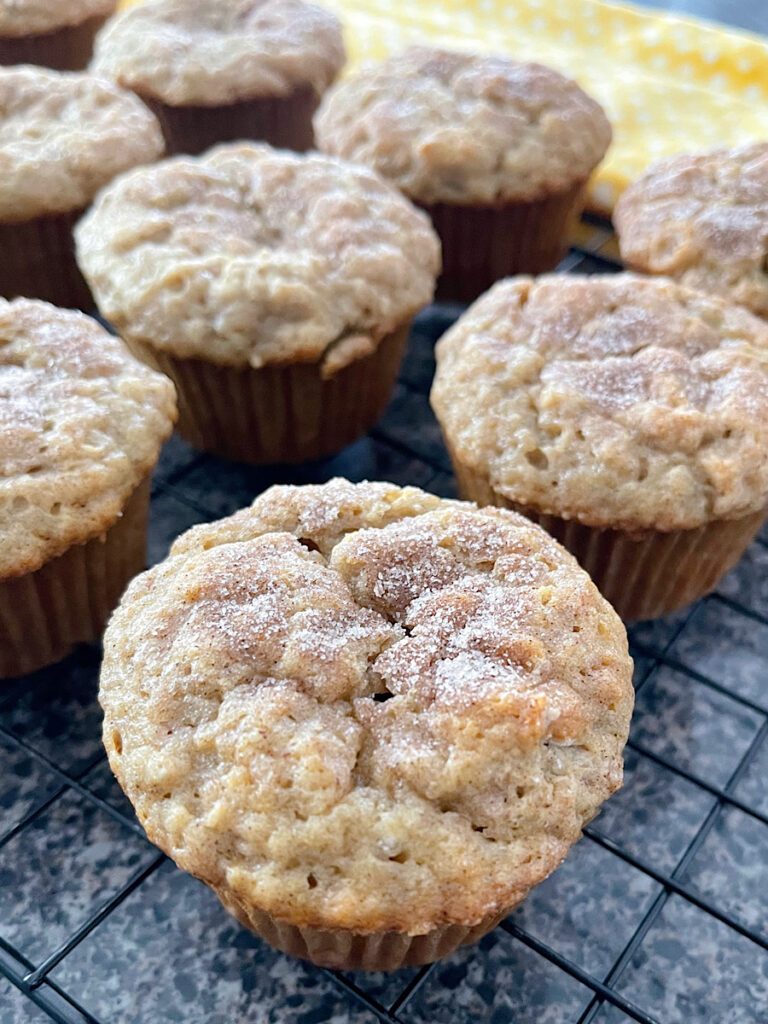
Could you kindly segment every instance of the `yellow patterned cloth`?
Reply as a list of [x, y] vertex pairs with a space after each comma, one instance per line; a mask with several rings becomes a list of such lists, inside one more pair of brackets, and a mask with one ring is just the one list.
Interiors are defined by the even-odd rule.
[[596, 0], [319, 0], [343, 20], [351, 67], [365, 59], [377, 59], [413, 43], [427, 41], [451, 48], [506, 53], [517, 59], [540, 61], [576, 78], [605, 108], [614, 128], [614, 142], [593, 183], [589, 207], [608, 214], [621, 190], [653, 160], [675, 153], [768, 138], [768, 40], [704, 22]]

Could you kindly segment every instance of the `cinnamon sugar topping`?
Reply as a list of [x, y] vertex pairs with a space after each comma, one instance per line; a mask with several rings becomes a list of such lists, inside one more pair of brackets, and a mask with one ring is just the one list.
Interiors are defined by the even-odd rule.
[[97, 37], [92, 68], [96, 73], [113, 79], [145, 97], [152, 97], [168, 104], [214, 106], [260, 97], [285, 96], [298, 86], [310, 85], [319, 96], [331, 83], [344, 63], [345, 55], [340, 23], [334, 14], [304, 0], [176, 0], [144, 0], [112, 18]]
[[165, 148], [157, 119], [136, 96], [112, 83], [86, 73], [62, 73], [45, 68], [22, 65], [0, 68], [0, 217], [4, 223], [28, 220], [35, 217], [81, 210], [90, 204], [99, 190], [122, 171], [159, 159]]
[[735, 301], [764, 317], [768, 317], [768, 143], [761, 142], [739, 147], [677, 156], [653, 165], [623, 193], [616, 207], [614, 219], [624, 260], [638, 270], [648, 273], [666, 274], [691, 287]]
[[123, 344], [87, 316], [28, 299], [0, 300], [0, 574], [1, 579], [33, 571], [68, 548], [104, 533], [117, 520], [127, 499], [155, 463], [163, 441], [169, 436], [176, 413], [174, 388], [170, 381], [133, 358]]
[[219, 523], [195, 528], [178, 540], [166, 562], [132, 582], [107, 632], [100, 698], [105, 711], [105, 740], [112, 766], [152, 838], [185, 868], [232, 894], [234, 903], [256, 907], [300, 926], [423, 933], [444, 922], [472, 923], [516, 902], [560, 861], [602, 800], [621, 783], [621, 754], [632, 704], [631, 669], [623, 626], [575, 561], [541, 530], [513, 513], [442, 500], [416, 489], [336, 480], [319, 487], [272, 487], [249, 508]]
[[645, 278], [627, 273], [607, 276], [518, 278], [501, 282], [473, 305], [440, 340], [436, 349], [438, 365], [431, 400], [448, 442], [461, 463], [488, 477], [493, 488], [510, 500], [563, 518], [576, 518], [587, 525], [639, 531], [693, 529], [715, 519], [734, 519], [758, 512], [768, 504], [768, 325], [745, 310], [661, 278]]
[[218, 364], [257, 367], [297, 361], [321, 362], [328, 375], [375, 349], [378, 342], [431, 300], [440, 261], [438, 241], [425, 216], [370, 170], [317, 154], [297, 155], [261, 144], [237, 143], [216, 147], [200, 157], [170, 159], [125, 175], [105, 190], [76, 230], [78, 259], [102, 311], [127, 339], [141, 342], [183, 358], [202, 358]]
[[314, 122], [320, 150], [366, 164], [397, 185], [407, 195], [421, 203], [494, 204], [507, 201], [528, 201], [563, 191], [586, 179], [602, 158], [611, 140], [611, 128], [601, 107], [572, 80], [541, 64], [516, 62], [504, 56], [461, 53], [415, 45], [404, 52], [345, 77], [328, 92]]

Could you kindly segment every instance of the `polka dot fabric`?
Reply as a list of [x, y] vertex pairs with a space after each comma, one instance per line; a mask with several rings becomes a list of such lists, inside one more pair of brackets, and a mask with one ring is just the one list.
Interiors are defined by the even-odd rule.
[[422, 0], [418, 3], [392, 5], [391, 0], [320, 0], [343, 19], [351, 69], [362, 60], [377, 59], [424, 40], [456, 49], [504, 52], [518, 59], [538, 60], [576, 78], [604, 107], [614, 127], [614, 142], [593, 181], [588, 206], [608, 215], [622, 189], [654, 160], [683, 151], [734, 145], [768, 137], [768, 41], [693, 19], [653, 13], [634, 7], [591, 0], [450, 0]]

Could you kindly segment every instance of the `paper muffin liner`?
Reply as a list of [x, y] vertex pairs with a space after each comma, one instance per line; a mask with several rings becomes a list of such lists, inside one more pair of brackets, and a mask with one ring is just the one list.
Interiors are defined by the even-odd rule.
[[76, 644], [96, 640], [130, 579], [145, 568], [146, 529], [151, 477], [147, 476], [134, 491], [126, 503], [122, 516], [101, 536], [71, 547], [33, 572], [0, 581], [0, 678], [24, 675], [62, 659]]
[[635, 533], [616, 529], [591, 527], [575, 520], [542, 513], [533, 507], [519, 504], [507, 499], [492, 487], [487, 478], [464, 465], [451, 453], [461, 496], [482, 505], [494, 505], [518, 511], [541, 526], [573, 554], [623, 620], [629, 622], [660, 617], [685, 606], [706, 595], [736, 563], [755, 536], [768, 515], [768, 509], [733, 520], [715, 520], [696, 529], [663, 532], [650, 530]]
[[0, 223], [0, 295], [9, 299], [19, 295], [46, 300], [59, 307], [89, 310], [94, 306], [91, 293], [76, 263], [74, 250], [73, 227], [85, 211], [80, 209], [66, 213], [29, 219], [25, 221]]
[[443, 925], [421, 936], [392, 931], [364, 933], [344, 929], [324, 930], [297, 926], [277, 919], [256, 907], [246, 905], [227, 888], [212, 886], [225, 908], [245, 927], [254, 932], [276, 949], [319, 966], [339, 970], [389, 971], [431, 963], [450, 954], [459, 946], [476, 942], [495, 927], [514, 907], [490, 915], [477, 924], [469, 926], [455, 924]]
[[49, 33], [16, 37], [0, 37], [0, 65], [31, 64], [40, 65], [63, 71], [74, 71], [86, 69], [92, 57], [94, 37], [107, 20], [107, 16], [99, 15], [90, 18], [76, 25], [64, 27]]
[[410, 327], [410, 321], [382, 339], [373, 354], [356, 360], [329, 379], [322, 379], [318, 363], [297, 363], [284, 366], [268, 366], [258, 369], [222, 366], [195, 359], [179, 358], [142, 343], [128, 343], [136, 356], [165, 373], [176, 385], [179, 407], [178, 433], [198, 449], [230, 459], [254, 464], [293, 463], [322, 458], [336, 453], [366, 433], [379, 420], [387, 405], [396, 379]]
[[216, 106], [172, 106], [148, 96], [141, 97], [158, 118], [164, 135], [168, 154], [199, 154], [219, 143], [240, 140], [260, 140], [279, 148], [303, 152], [313, 148], [314, 140], [312, 118], [320, 99], [312, 87], [302, 87], [283, 97], [265, 97]]
[[421, 206], [430, 217], [442, 244], [443, 272], [437, 283], [437, 299], [471, 302], [498, 280], [515, 274], [538, 274], [553, 269], [565, 255], [571, 231], [584, 205], [585, 182], [580, 180], [568, 189], [534, 201], [507, 203], [499, 205], [457, 205], [442, 203]]

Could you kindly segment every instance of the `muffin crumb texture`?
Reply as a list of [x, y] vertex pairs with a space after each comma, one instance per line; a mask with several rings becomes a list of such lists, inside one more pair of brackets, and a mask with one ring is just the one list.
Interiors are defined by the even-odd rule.
[[223, 365], [248, 366], [297, 362], [322, 362], [324, 371], [331, 374], [375, 346], [431, 300], [440, 263], [439, 243], [425, 215], [369, 170], [316, 154], [301, 156], [260, 144], [221, 145], [200, 158], [175, 158], [125, 175], [103, 192], [76, 230], [78, 259], [102, 312], [127, 340], [143, 342], [182, 358], [200, 358]]
[[621, 783], [621, 756], [632, 706], [631, 666], [624, 627], [574, 560], [544, 532], [514, 513], [441, 499], [413, 488], [335, 480], [322, 486], [272, 487], [250, 507], [221, 522], [195, 528], [177, 540], [167, 561], [132, 582], [107, 631], [100, 693], [109, 761], [152, 840], [184, 867], [244, 906], [256, 907], [300, 927], [425, 933], [445, 923], [473, 924], [516, 903], [560, 862], [600, 804]]
[[629, 186], [620, 198], [614, 214], [623, 259], [640, 271], [669, 275], [687, 285], [734, 301], [768, 318], [768, 143], [762, 142], [746, 146], [678, 156], [652, 166], [645, 175]]
[[576, 518], [587, 525], [632, 531], [693, 529], [715, 519], [733, 519], [757, 513], [768, 504], [768, 325], [747, 311], [665, 279], [625, 274], [611, 276], [518, 278], [499, 283], [466, 312], [437, 344], [438, 369], [430, 398], [449, 444], [459, 462], [487, 476], [492, 487], [510, 500], [559, 517]]
[[332, 13], [302, 0], [190, 0], [146, 0], [114, 17], [97, 38], [92, 69], [145, 96], [173, 105], [215, 106], [260, 97], [286, 96], [299, 86], [311, 86], [319, 96], [335, 78], [346, 59], [340, 23]]
[[86, 73], [64, 73], [31, 66], [0, 68], [0, 219], [6, 223], [77, 210], [88, 206], [99, 189], [119, 173], [137, 165], [155, 161], [165, 151], [158, 121], [138, 98], [110, 82]]
[[170, 435], [176, 412], [173, 384], [134, 359], [120, 341], [107, 333], [90, 317], [29, 299], [0, 300], [0, 537], [0, 580], [32, 572], [70, 547], [103, 534], [117, 520], [129, 496], [155, 463], [162, 442]]
[[479, 56], [413, 46], [403, 53], [347, 77], [327, 93], [314, 122], [320, 150], [369, 165], [419, 203], [493, 204], [509, 201], [536, 199], [565, 190], [587, 177], [604, 155], [611, 140], [611, 130], [602, 108], [571, 80], [540, 64], [518, 63], [502, 56]]
[[17, 37], [48, 33], [62, 28], [79, 24], [93, 17], [106, 16], [112, 13], [116, 5], [116, 0], [4, 0], [0, 5], [0, 37]]

